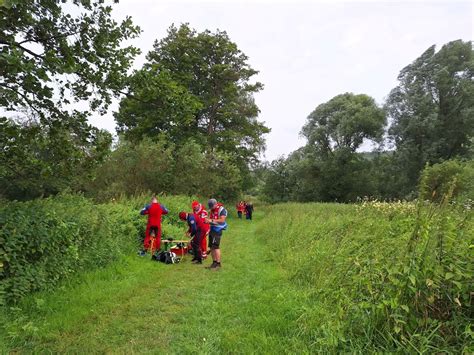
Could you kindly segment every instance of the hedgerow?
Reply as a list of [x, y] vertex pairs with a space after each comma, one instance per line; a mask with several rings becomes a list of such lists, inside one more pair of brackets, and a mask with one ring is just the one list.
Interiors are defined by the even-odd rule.
[[[139, 211], [149, 199], [149, 195], [128, 199], [117, 199], [105, 204], [95, 204], [90, 200], [81, 196], [68, 194], [25, 202], [10, 202], [2, 204], [0, 208], [0, 305], [15, 303], [28, 294], [35, 291], [53, 289], [61, 282], [79, 271], [101, 267], [127, 253], [135, 252], [143, 239], [146, 225], [146, 216], [139, 216]], [[178, 224], [177, 213], [181, 210], [190, 210], [190, 197], [163, 197], [159, 200], [169, 208], [170, 215], [163, 217], [163, 237], [179, 238], [185, 229], [184, 224]]]

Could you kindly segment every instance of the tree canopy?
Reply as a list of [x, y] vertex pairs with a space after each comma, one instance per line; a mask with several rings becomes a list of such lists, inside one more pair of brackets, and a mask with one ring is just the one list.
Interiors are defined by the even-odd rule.
[[[112, 8], [102, 0], [60, 1], [9, 0], [0, 2], [0, 114], [9, 117], [0, 117], [0, 183], [4, 188], [1, 194], [10, 198], [25, 199], [54, 194], [66, 188], [81, 190], [81, 182], [88, 179], [92, 171], [108, 154], [112, 140], [111, 135], [88, 124], [87, 118], [95, 111], [101, 114], [105, 112], [114, 96], [118, 96], [122, 91], [129, 67], [138, 51], [134, 46], [122, 46], [123, 41], [134, 38], [141, 32], [128, 17], [120, 24], [111, 19]], [[90, 107], [81, 104], [79, 109], [79, 102], [88, 102]]]
[[401, 71], [398, 78], [400, 82], [398, 86], [391, 91], [386, 103], [386, 108], [393, 123], [389, 131], [397, 149], [397, 157], [408, 175], [409, 186], [414, 187], [418, 180], [419, 173], [426, 163], [432, 164], [458, 157], [464, 157], [468, 155], [471, 148], [474, 135], [474, 61], [472, 43], [459, 40], [445, 44], [437, 53], [432, 45], [416, 60]]
[[[248, 58], [230, 39], [226, 32], [217, 30], [214, 34], [208, 30], [199, 33], [184, 23], [178, 28], [171, 25], [165, 38], [155, 41], [153, 50], [147, 54], [148, 61], [140, 71], [136, 72], [135, 76], [146, 76], [160, 81], [161, 89], [157, 90], [149, 88], [148, 81], [134, 80], [129, 84], [129, 96], [122, 101], [116, 118], [120, 132], [124, 132], [126, 137], [136, 139], [142, 136], [152, 136], [161, 131], [167, 131], [173, 142], [185, 137], [191, 137], [204, 146], [207, 152], [220, 151], [246, 163], [257, 159], [259, 154], [264, 148], [264, 134], [270, 131], [265, 125], [257, 120], [259, 110], [253, 99], [253, 94], [261, 90], [263, 86], [260, 82], [251, 82], [252, 77], [258, 72], [248, 65]], [[170, 110], [165, 103], [170, 99], [175, 103]], [[140, 103], [144, 105], [139, 109], [133, 108]], [[167, 129], [171, 125], [173, 129]]]
[[364, 94], [358, 95], [349, 93], [336, 96], [327, 102], [320, 105], [308, 116], [307, 121], [302, 130], [302, 135], [306, 137], [309, 145], [316, 145], [320, 151], [326, 153], [335, 149], [345, 148], [353, 152], [363, 143], [364, 138], [376, 140], [381, 140], [383, 133], [383, 129], [386, 121], [384, 111], [377, 106], [374, 99]]
[[112, 8], [99, 0], [72, 1], [69, 5], [57, 1], [9, 0], [4, 6], [0, 6], [0, 107], [6, 110], [15, 111], [24, 108], [34, 111], [40, 118], [49, 120], [62, 117], [71, 102], [84, 100], [89, 102], [92, 110], [98, 110], [103, 113], [110, 103], [113, 95], [119, 93], [123, 85], [123, 81], [134, 57], [139, 51], [134, 46], [121, 47], [121, 41], [135, 38], [140, 31], [129, 18], [118, 24], [111, 17]]

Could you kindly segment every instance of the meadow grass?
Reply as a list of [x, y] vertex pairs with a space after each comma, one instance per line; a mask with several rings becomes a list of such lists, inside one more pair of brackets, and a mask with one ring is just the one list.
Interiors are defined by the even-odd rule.
[[256, 224], [262, 217], [262, 212], [256, 212], [256, 221], [231, 220], [222, 242], [222, 270], [214, 272], [190, 263], [190, 255], [181, 264], [167, 265], [131, 255], [104, 269], [88, 273], [74, 282], [53, 293], [38, 293], [30, 296], [3, 317], [2, 337], [4, 341], [2, 351], [95, 353], [100, 352], [129, 353], [143, 352], [160, 353], [267, 353], [282, 352], [291, 353], [309, 351], [309, 346], [295, 331], [294, 325], [304, 308], [305, 295], [286, 280], [280, 266], [274, 262], [264, 241], [255, 235]]
[[[469, 295], [469, 277], [472, 273], [468, 250], [473, 243], [471, 211], [445, 210], [426, 212], [411, 204], [372, 204], [363, 205], [321, 204], [284, 204], [257, 208], [253, 222], [231, 218], [222, 240], [222, 270], [214, 272], [190, 263], [190, 255], [180, 264], [167, 265], [131, 254], [103, 269], [85, 273], [54, 292], [33, 294], [0, 315], [1, 352], [144, 353], [247, 353], [384, 352], [420, 353], [425, 352], [468, 353], [473, 351], [472, 310], [463, 295]], [[440, 232], [444, 237], [441, 255], [434, 253], [436, 266], [444, 259], [451, 271], [427, 268], [432, 264], [426, 245], [437, 251]], [[440, 304], [450, 299], [452, 304]]]

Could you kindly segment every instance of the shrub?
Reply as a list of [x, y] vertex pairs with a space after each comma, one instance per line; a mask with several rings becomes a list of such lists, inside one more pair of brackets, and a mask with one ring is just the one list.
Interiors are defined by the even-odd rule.
[[420, 181], [419, 194], [420, 199], [435, 202], [441, 202], [443, 196], [449, 195], [455, 198], [457, 197], [462, 200], [470, 199], [471, 201], [474, 200], [474, 161], [464, 162], [455, 160], [445, 161], [445, 162], [426, 167], [422, 173]]
[[[139, 215], [139, 211], [148, 200], [150, 196], [144, 196], [128, 199], [120, 199], [104, 204], [95, 204], [89, 199], [75, 195], [62, 195], [53, 198], [41, 199], [25, 202], [11, 202], [3, 204], [0, 208], [0, 304], [14, 303], [27, 294], [39, 290], [52, 289], [61, 282], [79, 271], [103, 266], [118, 258], [125, 253], [134, 252], [143, 239], [147, 218]], [[184, 224], [178, 224], [177, 211], [190, 209], [191, 197], [163, 197], [159, 200], [169, 208], [170, 214], [163, 218], [163, 236], [177, 238], [183, 234], [186, 228]]]

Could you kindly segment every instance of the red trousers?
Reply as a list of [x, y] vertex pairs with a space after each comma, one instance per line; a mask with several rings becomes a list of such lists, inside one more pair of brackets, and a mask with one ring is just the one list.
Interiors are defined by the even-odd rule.
[[151, 235], [150, 230], [152, 226], [155, 231], [155, 235], [154, 239], [153, 248], [154, 251], [159, 250], [161, 246], [161, 228], [159, 227], [147, 225], [146, 231], [146, 235], [144, 241], [144, 249], [146, 250], [150, 249], [151, 239], [153, 239]]
[[209, 233], [209, 231], [207, 231], [203, 236], [201, 240], [201, 249], [202, 253], [206, 252], [207, 250], [207, 237]]

